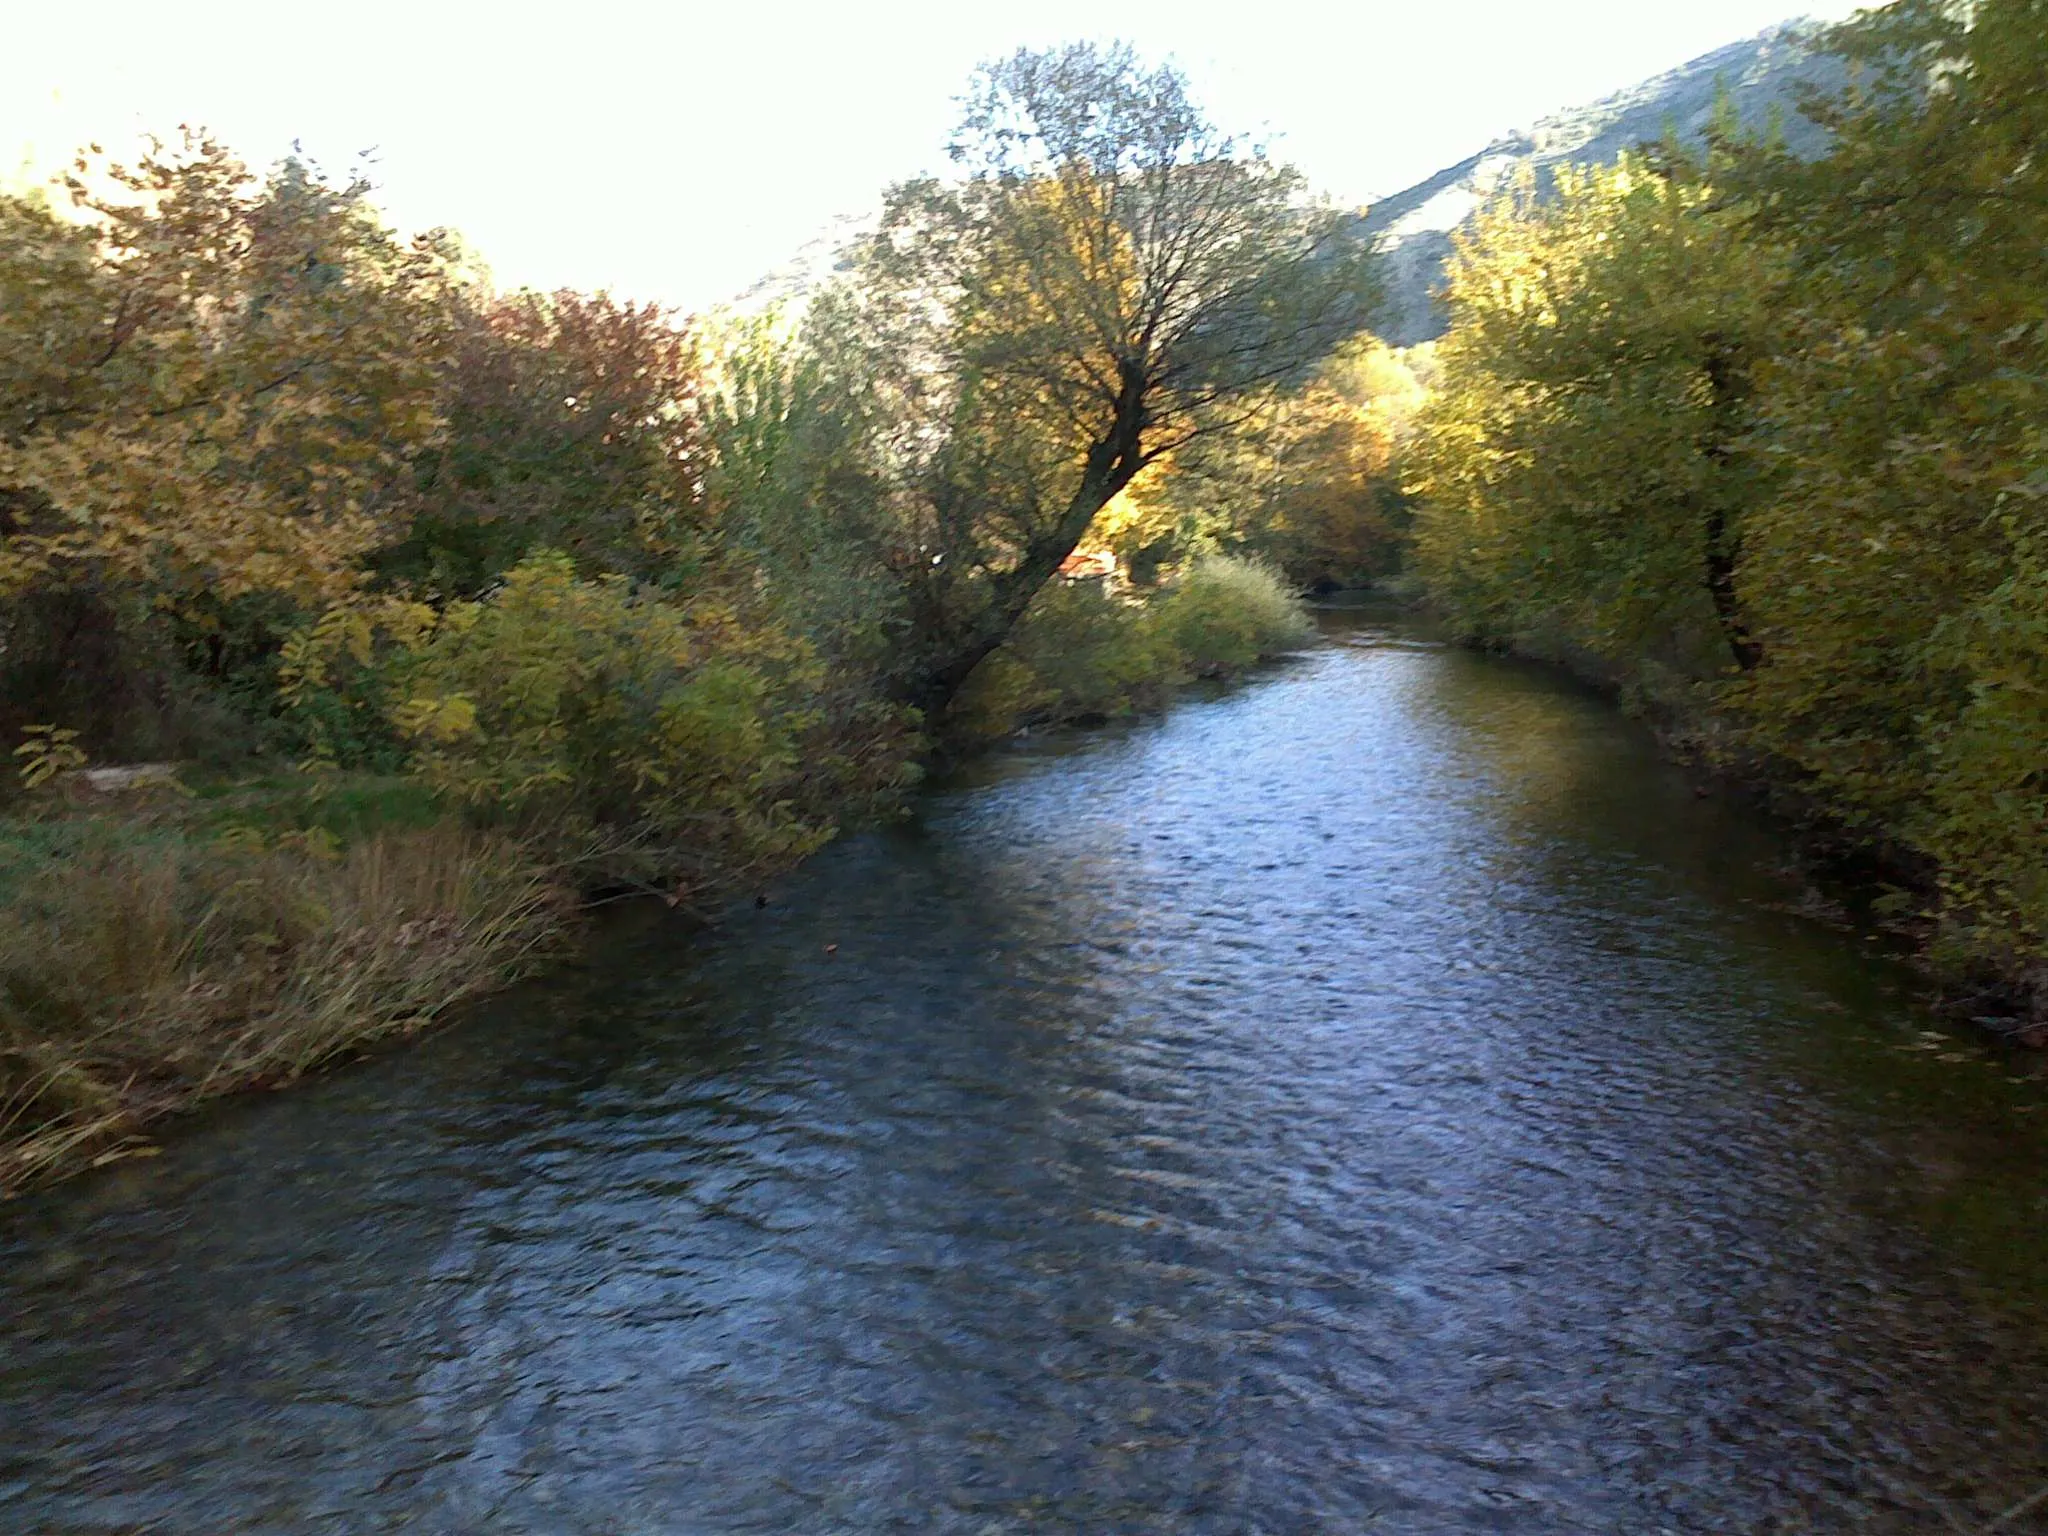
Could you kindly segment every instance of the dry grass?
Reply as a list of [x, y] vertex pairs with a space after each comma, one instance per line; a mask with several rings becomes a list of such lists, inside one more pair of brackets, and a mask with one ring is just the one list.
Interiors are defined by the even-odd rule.
[[571, 905], [548, 871], [514, 848], [447, 827], [384, 831], [337, 852], [317, 838], [289, 838], [269, 848], [226, 842], [201, 830], [96, 817], [57, 847], [15, 864], [9, 889], [0, 893], [0, 1194], [131, 1151], [148, 1121], [234, 1089], [283, 1084], [344, 1050], [418, 1027], [453, 1003], [520, 972], [563, 928]]

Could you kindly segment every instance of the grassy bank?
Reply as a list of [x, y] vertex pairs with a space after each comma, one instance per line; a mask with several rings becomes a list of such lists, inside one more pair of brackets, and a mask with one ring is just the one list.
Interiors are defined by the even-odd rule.
[[283, 1086], [339, 1054], [423, 1026], [456, 1002], [522, 974], [561, 938], [574, 906], [559, 875], [512, 844], [447, 824], [379, 829], [343, 844], [315, 830], [263, 839], [250, 829], [228, 834], [188, 808], [155, 806], [76, 812], [9, 823], [0, 837], [0, 1192], [132, 1151], [149, 1122], [230, 1091]]
[[[499, 796], [481, 814], [444, 757], [418, 756], [406, 775], [347, 774], [317, 782], [289, 772], [152, 785], [115, 797], [86, 798], [74, 780], [53, 782], [0, 823], [0, 1195], [147, 1149], [151, 1123], [231, 1092], [281, 1088], [336, 1059], [427, 1026], [456, 1004], [507, 983], [573, 946], [578, 903], [595, 888], [637, 887], [709, 905], [817, 847], [839, 823], [877, 815], [906, 752], [897, 716], [884, 714], [866, 739], [833, 736], [839, 756], [880, 769], [823, 768], [813, 783], [751, 763], [715, 774], [718, 793], [700, 787], [687, 805], [729, 823], [701, 829], [678, 813], [657, 837], [596, 824], [575, 797], [606, 776], [586, 764], [529, 819], [506, 822]], [[971, 750], [1029, 723], [1099, 719], [1163, 703], [1181, 682], [1231, 675], [1311, 637], [1301, 605], [1266, 567], [1213, 559], [1142, 599], [1081, 585], [1050, 588], [1014, 639], [986, 663], [948, 721], [948, 743]], [[660, 772], [670, 786], [717, 768], [705, 738], [678, 735]], [[591, 699], [570, 688], [556, 696], [547, 720], [517, 722], [529, 736], [591, 714]], [[594, 673], [592, 697], [611, 686]]]

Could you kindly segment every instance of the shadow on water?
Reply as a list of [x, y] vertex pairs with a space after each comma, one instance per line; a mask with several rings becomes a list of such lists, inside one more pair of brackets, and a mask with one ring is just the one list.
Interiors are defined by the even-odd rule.
[[493, 1002], [433, 1041], [194, 1125], [162, 1155], [0, 1212], [0, 1526], [33, 1530], [979, 1531], [1920, 1531], [1985, 1522], [2048, 1476], [2047, 1086], [1935, 1028], [1894, 963], [1789, 911], [1769, 836], [1734, 807], [1696, 800], [1626, 720], [1549, 676], [1439, 647], [1394, 619], [1347, 614], [1311, 654], [1153, 721], [1031, 741], [937, 786], [907, 825], [848, 840], [710, 936], [641, 916], [604, 938], [587, 967]]

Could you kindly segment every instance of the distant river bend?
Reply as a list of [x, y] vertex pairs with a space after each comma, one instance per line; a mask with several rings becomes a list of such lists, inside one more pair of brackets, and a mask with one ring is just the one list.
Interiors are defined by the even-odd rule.
[[432, 1041], [177, 1130], [162, 1155], [0, 1210], [0, 1530], [65, 1532], [1513, 1532], [1915, 1532], [1978, 1528], [2048, 1479], [2048, 1086], [1918, 1014], [1890, 961], [1794, 913], [1765, 829], [1690, 790], [1611, 709], [1539, 672], [1438, 647], [1389, 618], [1331, 613], [1322, 648], [1150, 722], [1024, 743], [927, 794], [909, 825], [847, 840], [709, 937], [644, 919], [602, 939], [586, 968], [488, 1004]]

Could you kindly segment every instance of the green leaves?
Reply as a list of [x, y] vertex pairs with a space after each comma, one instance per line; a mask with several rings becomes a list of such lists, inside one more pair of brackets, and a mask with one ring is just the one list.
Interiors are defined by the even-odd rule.
[[863, 247], [852, 298], [881, 361], [867, 373], [895, 408], [890, 464], [904, 529], [898, 553], [925, 673], [911, 689], [922, 702], [940, 705], [1020, 617], [1102, 508], [1157, 458], [1204, 435], [1230, 435], [1273, 385], [1297, 381], [1363, 322], [1371, 287], [1364, 252], [1343, 239], [1343, 220], [1303, 201], [1299, 175], [1207, 122], [1172, 67], [1145, 68], [1127, 48], [1078, 45], [999, 60], [976, 75], [952, 152], [958, 176], [895, 188], [878, 231]]
[[1427, 409], [1412, 476], [1428, 505], [1418, 526], [1417, 556], [1424, 573], [1471, 633], [1500, 641], [1546, 639], [1614, 658], [1654, 650], [1662, 662], [1704, 680], [1748, 656], [1749, 634], [1731, 582], [1749, 510], [1765, 488], [1766, 466], [1745, 452], [1756, 358], [1769, 348], [1765, 302], [1776, 253], [1742, 240], [1738, 222], [1695, 175], [1674, 173], [1669, 148], [1658, 163], [1632, 155], [1613, 168], [1560, 176], [1554, 201], [1537, 201], [1532, 183], [1511, 190], [1462, 242], [1451, 272], [1452, 334], [1441, 347], [1442, 385]]
[[435, 791], [486, 820], [550, 829], [582, 828], [705, 876], [787, 859], [818, 845], [833, 828], [794, 809], [800, 741], [816, 720], [807, 702], [821, 680], [807, 649], [771, 629], [753, 626], [706, 596], [686, 608], [617, 577], [584, 578], [561, 551], [539, 551], [521, 563], [484, 600], [452, 606], [438, 625], [389, 663], [395, 680], [390, 720], [412, 749], [412, 772]]
[[[2037, 492], [2048, 456], [2048, 277], [2048, 5], [2041, 0], [1902, 0], [1838, 28], [1834, 40], [1856, 66], [1848, 92], [1807, 108], [1834, 133], [1831, 153], [1802, 163], [1772, 145], [1719, 141], [1703, 165], [1665, 155], [1563, 183], [1551, 205], [1523, 195], [1490, 213], [1455, 264], [1443, 389], [1431, 406], [1416, 480], [1429, 499], [1416, 551], [1434, 592], [1472, 635], [1598, 654], [1637, 675], [1675, 664], [1746, 745], [1794, 776], [1837, 817], [1935, 870], [1944, 951], [1958, 963], [2021, 972], [2048, 954], [2048, 506]], [[1717, 627], [1742, 670], [1737, 679], [1704, 641]]]
[[1755, 230], [1787, 248], [1797, 280], [1784, 291], [1784, 336], [1764, 374], [1758, 441], [1787, 470], [1779, 493], [1758, 520], [1746, 583], [1775, 658], [1736, 698], [1758, 740], [1808, 772], [1823, 792], [1926, 858], [1940, 871], [1944, 946], [1963, 962], [2021, 966], [2048, 955], [2048, 785], [2040, 766], [2048, 757], [2048, 632], [2043, 625], [2044, 508], [2029, 492], [2045, 461], [2040, 423], [2048, 413], [2048, 176], [2037, 147], [2048, 138], [2048, 8], [2034, 0], [1990, 0], [1968, 7], [1909, 0], [1846, 25], [1836, 38], [1863, 71], [1855, 90], [1825, 109], [1836, 136], [1834, 154], [1808, 166], [1761, 154], [1737, 161], [1730, 177], [1756, 207]]

